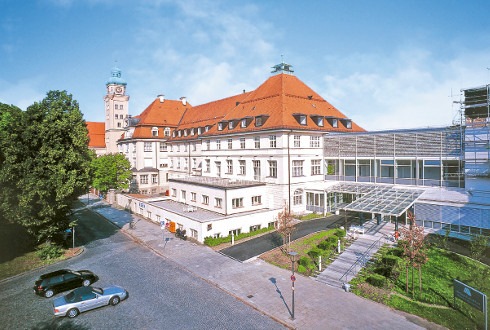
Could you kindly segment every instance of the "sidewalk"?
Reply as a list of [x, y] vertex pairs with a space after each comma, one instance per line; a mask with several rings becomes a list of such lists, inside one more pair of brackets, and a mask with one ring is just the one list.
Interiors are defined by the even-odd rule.
[[[395, 311], [387, 307], [321, 283], [310, 278], [297, 275], [295, 285], [295, 319], [291, 320], [291, 272], [268, 264], [259, 258], [243, 264], [215, 251], [208, 247], [175, 238], [173, 234], [162, 230], [159, 225], [114, 208], [90, 195], [90, 208], [112, 222], [138, 242], [202, 279], [208, 282], [288, 327], [299, 329], [445, 329], [418, 317]], [[128, 224], [132, 216], [137, 221], [135, 229], [130, 229]], [[79, 199], [82, 203], [87, 204], [86, 194]]]

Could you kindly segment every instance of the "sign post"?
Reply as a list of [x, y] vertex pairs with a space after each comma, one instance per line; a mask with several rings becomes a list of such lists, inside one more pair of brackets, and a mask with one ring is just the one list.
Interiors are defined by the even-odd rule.
[[468, 304], [484, 313], [485, 321], [485, 329], [488, 329], [488, 324], [487, 301], [487, 296], [483, 293], [477, 290], [458, 280], [454, 279], [453, 281], [454, 287], [454, 305], [456, 305], [456, 297], [462, 300]]

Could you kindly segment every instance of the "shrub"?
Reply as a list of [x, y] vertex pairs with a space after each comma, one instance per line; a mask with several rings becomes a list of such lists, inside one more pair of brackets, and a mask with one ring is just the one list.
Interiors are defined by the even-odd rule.
[[334, 245], [330, 242], [326, 241], [322, 241], [324, 242], [319, 243], [317, 247], [323, 250], [328, 251], [332, 250], [335, 246], [336, 245]]
[[315, 247], [308, 251], [308, 255], [313, 259], [315, 260], [319, 257], [318, 256], [322, 255], [323, 250], [317, 247]]
[[303, 256], [298, 260], [298, 264], [301, 266], [307, 267], [311, 262], [312, 261], [308, 258], [304, 256]]
[[379, 274], [373, 273], [375, 274], [369, 274], [367, 278], [366, 277], [366, 282], [376, 287], [381, 288], [385, 287], [387, 281], [386, 277], [383, 276]]
[[[231, 242], [231, 237], [229, 234], [228, 236], [222, 237], [214, 238], [210, 236], [204, 238], [204, 244], [211, 247], [214, 246], [221, 245], [219, 244], [227, 243]], [[237, 241], [244, 238], [250, 237], [270, 231], [274, 230], [274, 228], [261, 228], [261, 229], [251, 232], [246, 233], [242, 233], [238, 235], [235, 235], [234, 240]]]
[[40, 259], [45, 260], [54, 259], [59, 257], [64, 254], [63, 253], [63, 249], [59, 246], [51, 243], [45, 243], [38, 247], [38, 249], [37, 254]]
[[328, 242], [336, 245], [338, 240], [338, 237], [336, 236], [331, 236], [327, 238], [326, 241]]
[[308, 270], [305, 266], [301, 265], [298, 265], [297, 270], [298, 273], [300, 273], [304, 274], [308, 272]]
[[383, 264], [391, 268], [396, 267], [399, 263], [401, 260], [398, 256], [392, 255], [387, 255], [389, 254], [382, 256], [382, 260], [381, 258]]
[[338, 237], [338, 239], [341, 239], [346, 236], [346, 231], [347, 230], [338, 228], [335, 233], [334, 235]]
[[402, 257], [403, 253], [403, 249], [399, 247], [395, 247], [397, 248], [391, 248], [387, 253], [387, 255], [392, 255], [398, 257]]

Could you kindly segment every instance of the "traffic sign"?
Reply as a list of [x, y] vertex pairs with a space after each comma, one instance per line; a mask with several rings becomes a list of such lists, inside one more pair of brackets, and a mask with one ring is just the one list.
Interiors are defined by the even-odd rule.
[[293, 283], [296, 279], [297, 278], [293, 275], [291, 275], [291, 280]]

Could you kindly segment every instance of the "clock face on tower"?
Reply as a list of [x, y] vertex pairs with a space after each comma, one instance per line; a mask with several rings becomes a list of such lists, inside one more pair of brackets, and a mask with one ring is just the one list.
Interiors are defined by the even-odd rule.
[[117, 88], [116, 86], [116, 93], [122, 93], [123, 90], [122, 87], [118, 86]]

